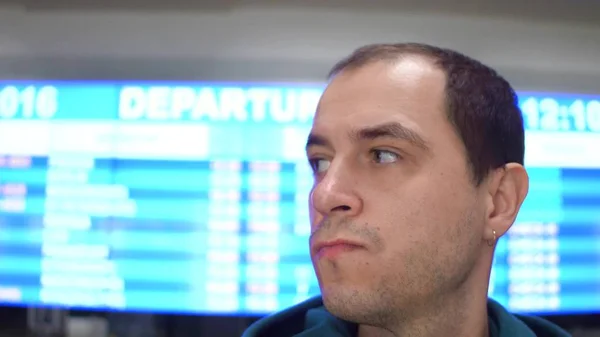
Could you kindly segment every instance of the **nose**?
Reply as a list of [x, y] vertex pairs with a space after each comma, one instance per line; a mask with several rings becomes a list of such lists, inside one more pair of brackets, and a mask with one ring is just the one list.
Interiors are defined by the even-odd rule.
[[316, 182], [310, 196], [310, 202], [313, 209], [317, 212], [324, 216], [330, 216], [334, 214], [338, 214], [346, 216], [353, 216], [359, 214], [362, 210], [363, 202], [357, 193], [355, 181], [349, 171], [339, 167], [335, 168], [333, 162], [325, 175], [320, 181]]

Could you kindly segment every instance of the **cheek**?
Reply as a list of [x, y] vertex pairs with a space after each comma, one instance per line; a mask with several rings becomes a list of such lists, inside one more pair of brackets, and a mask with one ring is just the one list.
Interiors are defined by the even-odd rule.
[[318, 224], [321, 220], [322, 222], [322, 217], [313, 206], [313, 199], [314, 185], [313, 187], [310, 191], [308, 196], [306, 205], [308, 209], [308, 214], [310, 223], [311, 233], [312, 231], [313, 233], [316, 228], [316, 224]]
[[448, 234], [453, 231], [453, 227], [460, 226], [465, 213], [471, 205], [467, 201], [467, 196], [459, 192], [465, 188], [453, 183], [428, 179], [423, 184], [415, 184], [404, 190], [403, 194], [394, 196], [396, 202], [388, 207], [389, 211], [388, 219], [393, 219], [394, 237], [404, 237], [408, 240], [414, 242], [421, 241], [425, 242], [440, 243], [445, 240]]
[[432, 230], [434, 224], [438, 221], [428, 205], [432, 201], [416, 195], [413, 198], [401, 200], [401, 204], [391, 208], [389, 217], [393, 222], [392, 231], [394, 232], [384, 235], [390, 238], [394, 238], [402, 243], [397, 247], [402, 249], [403, 246], [408, 249], [416, 243], [432, 240], [436, 232]]
[[311, 206], [309, 206], [309, 215], [310, 223], [311, 233], [315, 231], [318, 224], [323, 220], [323, 216], [318, 212]]
[[389, 228], [385, 228], [385, 232], [381, 234], [385, 241], [385, 250], [383, 260], [388, 260], [391, 265], [398, 266], [398, 271], [423, 275], [435, 274], [451, 265], [454, 258], [462, 255], [457, 252], [457, 247], [465, 246], [459, 242], [468, 238], [463, 235], [470, 223], [465, 215], [465, 205], [458, 198], [448, 199], [448, 194], [444, 195], [440, 193], [415, 192], [412, 198], [401, 199], [401, 206], [397, 205], [390, 213], [388, 219], [393, 219]]

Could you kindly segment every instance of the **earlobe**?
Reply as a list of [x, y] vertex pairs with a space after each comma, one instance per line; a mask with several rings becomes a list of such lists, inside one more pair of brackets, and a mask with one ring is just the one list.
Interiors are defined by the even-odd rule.
[[524, 200], [527, 195], [529, 187], [529, 178], [525, 169], [522, 165], [515, 163], [509, 163], [494, 174], [498, 174], [495, 178], [493, 189], [490, 189], [492, 206], [493, 211], [489, 213], [488, 226], [485, 230], [484, 239], [489, 242], [505, 234], [513, 224]]

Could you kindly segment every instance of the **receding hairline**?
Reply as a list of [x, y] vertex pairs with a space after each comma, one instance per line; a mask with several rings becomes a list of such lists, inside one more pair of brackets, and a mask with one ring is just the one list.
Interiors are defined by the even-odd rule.
[[444, 52], [440, 48], [419, 44], [408, 43], [398, 45], [384, 44], [368, 45], [355, 50], [351, 55], [341, 60], [332, 67], [327, 76], [330, 81], [337, 75], [343, 72], [357, 70], [366, 66], [378, 63], [383, 63], [393, 65], [404, 60], [411, 59], [425, 61], [436, 68], [444, 72], [444, 70], [439, 63], [440, 58], [431, 48]]
[[493, 68], [474, 58], [452, 49], [414, 42], [403, 43], [377, 43], [363, 46], [353, 51], [350, 55], [339, 61], [333, 66], [328, 74], [328, 81], [331, 82], [338, 74], [362, 68], [369, 64], [380, 62], [392, 63], [400, 61], [408, 57], [429, 60], [432, 67], [440, 69], [445, 78], [445, 92], [446, 114], [464, 144], [475, 183], [479, 185], [492, 169], [496, 169], [510, 162], [524, 164], [524, 136], [523, 117], [518, 104], [518, 97], [510, 83]]

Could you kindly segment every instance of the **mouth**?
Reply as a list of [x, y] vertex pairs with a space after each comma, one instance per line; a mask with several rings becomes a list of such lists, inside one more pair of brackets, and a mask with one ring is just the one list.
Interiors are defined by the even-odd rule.
[[324, 258], [333, 258], [345, 253], [346, 253], [361, 249], [364, 249], [364, 246], [358, 243], [350, 241], [344, 240], [334, 240], [332, 241], [320, 242], [315, 244], [313, 248], [313, 252], [315, 256], [319, 259]]

